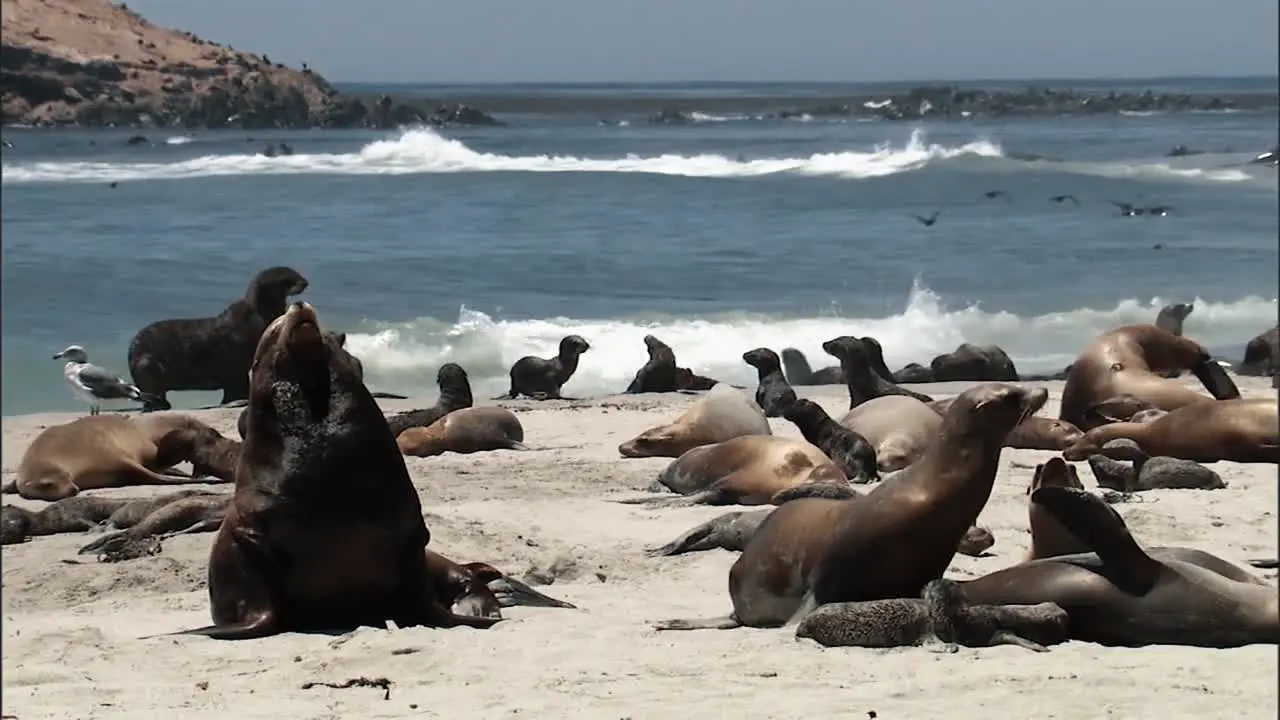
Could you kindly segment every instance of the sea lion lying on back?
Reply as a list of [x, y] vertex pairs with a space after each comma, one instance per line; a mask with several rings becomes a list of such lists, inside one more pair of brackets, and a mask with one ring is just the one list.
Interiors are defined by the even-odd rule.
[[692, 448], [721, 442], [744, 435], [770, 435], [771, 430], [762, 410], [744, 393], [724, 384], [718, 384], [671, 424], [654, 427], [621, 444], [618, 449], [622, 457], [679, 457]]
[[397, 445], [405, 455], [424, 457], [441, 454], [445, 452], [470, 453], [503, 449], [522, 450], [530, 449], [523, 443], [524, 435], [522, 426], [515, 414], [504, 408], [492, 406], [461, 408], [449, 413], [428, 427], [410, 427], [397, 436]]
[[266, 326], [284, 312], [288, 296], [303, 293], [309, 282], [291, 267], [275, 266], [261, 271], [255, 275], [243, 297], [233, 302], [216, 317], [160, 320], [144, 327], [132, 339], [128, 353], [129, 368], [135, 385], [143, 392], [153, 397], [143, 406], [148, 410], [166, 410], [172, 408], [165, 395], [172, 390], [223, 390], [222, 404], [248, 398], [248, 374], [257, 342]]

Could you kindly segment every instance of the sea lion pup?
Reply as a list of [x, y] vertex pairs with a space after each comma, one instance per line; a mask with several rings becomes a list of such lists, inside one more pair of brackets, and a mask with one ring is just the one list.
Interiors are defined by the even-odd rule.
[[223, 390], [222, 403], [246, 399], [249, 392], [248, 374], [258, 341], [265, 327], [283, 313], [289, 296], [302, 293], [309, 283], [300, 273], [286, 266], [276, 266], [257, 272], [244, 295], [214, 317], [160, 320], [144, 327], [132, 339], [128, 353], [129, 368], [136, 387], [153, 397], [153, 401], [144, 405], [144, 410], [166, 410], [171, 408], [166, 393], [173, 390]]
[[824, 342], [822, 347], [827, 353], [840, 360], [842, 373], [849, 394], [851, 410], [866, 402], [879, 397], [890, 396], [906, 396], [924, 403], [933, 402], [932, 397], [906, 389], [881, 376], [875, 369], [872, 357], [873, 351], [868, 351], [868, 344], [863, 340], [849, 336], [842, 336]]
[[662, 393], [677, 391], [677, 367], [675, 355], [671, 348], [651, 334], [646, 334], [643, 339], [649, 358], [645, 365], [637, 372], [633, 380], [627, 388], [624, 394], [647, 393]]
[[720, 383], [714, 387], [671, 424], [654, 427], [623, 443], [618, 448], [620, 455], [627, 458], [656, 457], [678, 458], [692, 448], [723, 442], [743, 435], [771, 435], [771, 429], [763, 412], [745, 393]]
[[[760, 510], [730, 512], [693, 528], [666, 545], [646, 549], [645, 554], [651, 557], [662, 557], [715, 549], [740, 552], [767, 516], [772, 512], [773, 507]], [[995, 544], [995, 538], [989, 530], [980, 526], [973, 526], [966, 532], [957, 549], [957, 553], [978, 558]]]
[[232, 499], [232, 493], [204, 493], [173, 499], [159, 505], [138, 522], [121, 531], [102, 535], [79, 549], [78, 554], [85, 555], [111, 554], [115, 560], [137, 559], [147, 554], [148, 545], [139, 541], [155, 538], [165, 539], [177, 535], [215, 531], [219, 528], [224, 519]]
[[574, 399], [563, 397], [560, 392], [562, 387], [572, 376], [578, 367], [579, 357], [590, 349], [589, 343], [579, 335], [569, 335], [560, 340], [558, 355], [554, 358], [546, 359], [533, 356], [522, 357], [513, 364], [510, 370], [511, 385], [508, 393], [493, 399], [514, 399], [522, 395], [536, 400], [559, 399]]
[[294, 303], [264, 331], [253, 360], [249, 426], [237, 470], [235, 492], [210, 554], [208, 583], [213, 625], [183, 632], [221, 639], [249, 639], [280, 633], [351, 629], [363, 625], [382, 627], [389, 619], [399, 626], [490, 628], [497, 620], [453, 614], [436, 592], [423, 552], [431, 538], [416, 491], [384, 417], [347, 354], [332, 337], [324, 336], [314, 309], [307, 303]]
[[552, 598], [501, 572], [488, 563], [476, 562], [461, 564], [429, 549], [425, 553], [428, 571], [435, 584], [437, 595], [459, 615], [479, 617], [502, 618], [500, 607], [525, 606], [576, 609], [575, 605]]
[[[1195, 560], [1178, 559], [1158, 551], [1145, 551], [1135, 540], [1119, 514], [1098, 497], [1078, 489], [1048, 486], [1037, 489], [1031, 499], [1053, 515], [1067, 530], [1089, 548], [1090, 552], [1044, 558], [1009, 567], [961, 584], [965, 599], [971, 604], [1019, 605], [1052, 602], [1063, 608], [1068, 615], [1070, 638], [1109, 646], [1180, 645], [1222, 648], [1258, 643], [1280, 643], [1280, 599], [1274, 586], [1264, 583], [1236, 580]], [[1236, 573], [1247, 574], [1243, 569], [1235, 568]]]
[[413, 427], [428, 427], [449, 413], [458, 410], [472, 407], [474, 401], [467, 373], [461, 366], [455, 363], [446, 363], [437, 371], [437, 383], [439, 390], [438, 400], [432, 407], [402, 412], [388, 418], [387, 422], [392, 434], [397, 437], [406, 430]]
[[651, 490], [665, 488], [684, 496], [673, 498], [668, 496], [635, 498], [615, 501], [620, 503], [677, 506], [700, 504], [718, 505], [735, 504], [745, 505], [778, 504], [784, 500], [778, 496], [786, 490], [788, 498], [808, 495], [846, 498], [855, 495], [844, 474], [821, 450], [805, 441], [770, 435], [749, 435], [689, 450], [671, 463], [661, 472]]
[[1090, 455], [1102, 455], [1116, 459], [1133, 459], [1131, 446], [1108, 447], [1109, 442], [1119, 439], [1133, 440], [1145, 456], [1179, 458], [1205, 464], [1226, 460], [1244, 463], [1280, 463], [1280, 421], [1276, 399], [1257, 399], [1209, 400], [1179, 407], [1147, 422], [1118, 422], [1092, 428], [1078, 441], [1063, 452], [1063, 457], [1070, 461], [1086, 460]]
[[743, 361], [757, 370], [758, 384], [755, 394], [756, 403], [765, 411], [766, 417], [781, 417], [786, 408], [797, 400], [795, 391], [788, 383], [783, 373], [778, 355], [768, 348], [758, 348], [742, 354]]
[[38, 511], [34, 511], [14, 505], [5, 505], [0, 511], [0, 543], [5, 545], [25, 542], [32, 537], [71, 532], [87, 531], [96, 527], [115, 512], [129, 503], [132, 499], [84, 495], [78, 495], [53, 502]]
[[1176, 369], [1191, 370], [1217, 400], [1240, 398], [1239, 391], [1225, 371], [1200, 344], [1150, 325], [1128, 325], [1101, 334], [1085, 349], [1072, 365], [1064, 387], [1059, 418], [1072, 423], [1086, 432], [1101, 423], [1088, 412], [1096, 405], [1119, 395], [1130, 395], [1161, 409], [1170, 410], [1211, 399], [1175, 381], [1161, 377], [1160, 372]]
[[844, 385], [844, 379], [839, 366], [832, 366], [813, 371], [805, 355], [799, 349], [788, 347], [781, 350], [781, 359], [787, 380], [794, 386], [829, 385]]
[[[1009, 448], [1061, 451], [1078, 441], [1085, 434], [1073, 424], [1059, 419], [1046, 417], [1039, 415], [1032, 415], [1024, 420], [1011, 431], [1005, 442], [1005, 446]], [[944, 414], [954, 398], [947, 398], [929, 403], [930, 407], [940, 414]]]
[[1007, 644], [1038, 652], [1048, 651], [1046, 645], [1064, 642], [1067, 638], [1067, 613], [1052, 602], [1029, 606], [973, 606], [966, 604], [957, 582], [940, 578], [927, 584], [921, 597], [827, 604], [819, 607], [798, 623], [795, 637], [812, 639], [825, 647], [850, 646], [880, 648], [924, 646], [935, 652], [955, 652], [960, 644], [969, 647], [984, 647]]
[[1199, 489], [1206, 490], [1223, 489], [1228, 485], [1214, 470], [1194, 461], [1168, 457], [1147, 457], [1136, 444], [1128, 440], [1117, 440], [1107, 444], [1108, 450], [1117, 450], [1118, 443], [1131, 443], [1132, 465], [1101, 455], [1089, 455], [1087, 461], [1100, 487], [1124, 493], [1129, 493], [1157, 489]]
[[950, 562], [959, 543], [985, 505], [991, 493], [1005, 436], [1022, 418], [1038, 410], [1048, 398], [1047, 390], [1004, 384], [983, 384], [964, 391], [948, 410], [941, 432], [924, 457], [902, 472], [880, 483], [864, 496], [848, 502], [805, 497], [782, 504], [759, 527], [729, 572], [729, 590], [734, 609], [729, 617], [710, 620], [672, 620], [655, 626], [661, 630], [726, 629], [742, 626], [775, 627], [785, 624], [805, 607], [827, 603], [917, 597], [927, 582], [940, 578]]
[[16, 480], [3, 485], [2, 492], [15, 492], [24, 498], [53, 501], [73, 496], [83, 490], [140, 485], [163, 485], [225, 482], [219, 477], [194, 478], [170, 469], [175, 465], [192, 459], [198, 453], [204, 454], [223, 437], [215, 430], [187, 415], [174, 414], [144, 418], [137, 422], [120, 415], [88, 416], [43, 430], [28, 447], [19, 465]]
[[1234, 368], [1238, 374], [1245, 375], [1263, 376], [1270, 375], [1274, 377], [1280, 372], [1280, 323], [1277, 326], [1257, 335], [1247, 343], [1242, 361]]
[[864, 483], [879, 480], [875, 450], [862, 436], [838, 423], [830, 417], [820, 405], [808, 399], [798, 399], [784, 410], [783, 417], [795, 424], [807, 441], [824, 452], [852, 483]]
[[523, 442], [524, 432], [521, 423], [514, 413], [504, 408], [493, 406], [465, 408], [451, 412], [433, 423], [428, 427], [412, 427], [402, 432], [397, 438], [397, 445], [403, 454], [418, 457], [428, 457], [451, 451], [464, 454], [504, 449], [515, 450], [530, 450]]

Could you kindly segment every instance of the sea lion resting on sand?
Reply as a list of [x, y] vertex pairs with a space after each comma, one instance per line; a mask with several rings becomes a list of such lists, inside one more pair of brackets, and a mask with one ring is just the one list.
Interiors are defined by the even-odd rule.
[[[1024, 419], [1006, 438], [1005, 446], [1010, 448], [1061, 451], [1078, 441], [1085, 434], [1071, 423], [1063, 420], [1036, 415]], [[944, 414], [953, 397], [928, 403], [930, 407], [940, 414]]]
[[755, 394], [756, 403], [764, 410], [766, 417], [782, 417], [784, 410], [797, 400], [796, 392], [788, 383], [782, 371], [780, 360], [775, 352], [767, 348], [757, 348], [742, 354], [743, 361], [757, 370], [758, 384]]
[[589, 343], [579, 335], [569, 335], [560, 340], [558, 355], [554, 358], [546, 359], [533, 356], [522, 357], [513, 364], [510, 370], [511, 385], [509, 392], [494, 399], [513, 399], [523, 395], [536, 400], [559, 399], [572, 399], [563, 397], [560, 391], [577, 369], [579, 357], [590, 349]]
[[1109, 452], [1116, 453], [1118, 444], [1127, 443], [1130, 447], [1132, 465], [1101, 455], [1091, 455], [1086, 459], [1100, 487], [1124, 493], [1129, 493], [1157, 489], [1223, 489], [1228, 485], [1214, 470], [1194, 461], [1168, 457], [1148, 457], [1136, 444], [1128, 440], [1116, 440], [1105, 444]]
[[461, 408], [448, 414], [426, 427], [410, 427], [397, 436], [397, 445], [405, 455], [425, 457], [441, 454], [445, 452], [470, 453], [503, 449], [516, 450], [526, 450], [531, 449], [523, 443], [524, 433], [521, 423], [514, 413], [504, 408], [492, 406]]
[[184, 632], [222, 639], [247, 639], [291, 631], [321, 631], [383, 626], [389, 620], [399, 625], [491, 627], [497, 619], [458, 616], [434, 585], [424, 553], [430, 539], [417, 494], [388, 425], [345, 350], [323, 333], [313, 307], [297, 302], [264, 331], [253, 361], [249, 430], [237, 470], [235, 495], [211, 550], [208, 581], [213, 625]]
[[[722, 549], [734, 552], [741, 552], [760, 525], [775, 508], [768, 508], [759, 510], [730, 512], [693, 528], [666, 545], [647, 549], [646, 554], [651, 557], [662, 557], [715, 549]], [[958, 553], [973, 557], [980, 557], [995, 544], [995, 538], [988, 529], [976, 525], [969, 528], [956, 549]]]
[[763, 411], [744, 393], [724, 384], [718, 384], [698, 400], [673, 423], [652, 428], [621, 444], [618, 449], [622, 457], [679, 457], [692, 448], [721, 442], [745, 435], [771, 435], [771, 429]]
[[962, 583], [963, 597], [972, 604], [1020, 605], [1051, 602], [1065, 609], [1069, 617], [1070, 638], [1110, 646], [1179, 645], [1223, 648], [1258, 643], [1280, 643], [1280, 599], [1274, 587], [1207, 553], [1175, 554], [1166, 549], [1144, 550], [1133, 538], [1121, 517], [1101, 499], [1080, 489], [1049, 486], [1034, 491], [1030, 499], [1053, 515], [1070, 534], [1088, 548], [1087, 552], [1036, 559]]
[[778, 496], [788, 490], [786, 497], [797, 497], [796, 492], [808, 491], [826, 497], [850, 497], [854, 494], [845, 476], [820, 449], [805, 441], [769, 435], [749, 435], [690, 450], [668, 465], [660, 474], [651, 490], [668, 489], [684, 497], [647, 497], [617, 501], [622, 503], [673, 506], [700, 504], [722, 505], [727, 504], [754, 505], [783, 502]]
[[1029, 606], [970, 606], [965, 602], [960, 588], [953, 580], [939, 579], [926, 584], [921, 598], [909, 598], [825, 604], [819, 607], [798, 623], [795, 637], [811, 639], [826, 647], [851, 646], [881, 648], [921, 645], [940, 652], [955, 652], [959, 646], [980, 647], [1008, 644], [1039, 652], [1047, 651], [1046, 645], [1061, 643], [1067, 639], [1067, 613], [1052, 602]]
[[152, 538], [165, 539], [176, 535], [209, 532], [220, 528], [232, 500], [232, 493], [203, 493], [174, 498], [168, 498], [166, 502], [159, 503], [148, 513], [135, 523], [118, 532], [106, 534], [83, 546], [77, 553], [82, 555], [109, 554], [116, 561], [134, 559], [148, 553], [144, 541]]
[[284, 312], [288, 297], [302, 293], [308, 287], [308, 281], [296, 271], [286, 266], [276, 266], [261, 271], [255, 275], [243, 297], [233, 302], [216, 317], [161, 320], [146, 326], [132, 338], [128, 353], [129, 368], [135, 385], [154, 399], [143, 407], [148, 410], [170, 410], [166, 395], [171, 390], [223, 390], [222, 403], [246, 399], [249, 391], [248, 373], [258, 341], [266, 326]]
[[850, 410], [840, 421], [841, 425], [859, 434], [875, 448], [878, 469], [880, 473], [889, 473], [909, 466], [923, 456], [934, 441], [943, 426], [943, 417], [928, 405], [912, 397], [889, 395], [871, 399]]
[[1162, 456], [1207, 463], [1229, 460], [1245, 463], [1280, 463], [1280, 421], [1276, 399], [1237, 399], [1212, 401], [1208, 399], [1171, 410], [1147, 422], [1115, 422], [1093, 428], [1074, 444], [1063, 451], [1063, 458], [1073, 461], [1084, 460], [1091, 455], [1102, 455], [1119, 459], [1133, 459], [1132, 449], [1125, 445], [1108, 447], [1111, 440], [1132, 439], [1146, 456], [1155, 457]]
[[1192, 371], [1217, 400], [1240, 398], [1239, 391], [1225, 371], [1201, 345], [1187, 338], [1177, 336], [1151, 325], [1127, 325], [1099, 335], [1081, 354], [1072, 365], [1064, 387], [1059, 417], [1086, 432], [1104, 422], [1092, 409], [1116, 396], [1130, 395], [1161, 409], [1170, 410], [1211, 399], [1174, 380], [1161, 377], [1162, 373], [1176, 369]]
[[[73, 496], [83, 490], [140, 485], [168, 485], [186, 483], [215, 483], [229, 481], [239, 444], [224, 437], [214, 429], [187, 415], [167, 413], [132, 419], [118, 415], [89, 416], [44, 429], [31, 443], [20, 462], [16, 480], [4, 486], [3, 492], [16, 492], [24, 498], [53, 501]], [[190, 461], [206, 476], [194, 478], [169, 469], [183, 461]]]
[[850, 502], [803, 497], [779, 506], [760, 526], [729, 573], [729, 590], [734, 609], [729, 617], [710, 620], [672, 620], [655, 626], [662, 630], [725, 629], [742, 626], [778, 627], [809, 608], [829, 603], [917, 597], [927, 582], [940, 578], [950, 562], [960, 541], [985, 505], [991, 493], [1005, 436], [1025, 417], [1042, 407], [1048, 396], [1044, 389], [987, 383], [967, 390], [949, 408], [940, 434], [924, 456], [901, 473], [881, 482], [865, 496]]

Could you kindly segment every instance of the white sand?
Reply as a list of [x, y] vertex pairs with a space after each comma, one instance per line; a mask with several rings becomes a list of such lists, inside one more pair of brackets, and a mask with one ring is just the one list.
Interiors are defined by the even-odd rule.
[[[3, 549], [3, 713], [21, 718], [463, 718], [531, 717], [550, 718], [838, 717], [921, 718], [1273, 718], [1278, 714], [1276, 646], [1219, 650], [1173, 647], [1113, 649], [1073, 641], [1042, 655], [1011, 647], [968, 649], [946, 656], [915, 648], [880, 651], [852, 648], [825, 650], [782, 629], [655, 633], [648, 623], [665, 618], [715, 616], [728, 612], [727, 571], [737, 554], [717, 551], [650, 559], [641, 552], [731, 508], [646, 509], [607, 501], [641, 492], [668, 459], [620, 459], [615, 446], [642, 430], [672, 420], [694, 399], [675, 394], [595, 401], [569, 407], [518, 405], [530, 444], [570, 448], [408, 460], [432, 530], [431, 546], [458, 560], [486, 560], [513, 574], [558, 564], [566, 570], [546, 591], [583, 609], [508, 608], [506, 620], [491, 630], [364, 629], [343, 638], [289, 634], [254, 641], [222, 642], [201, 638], [138, 638], [208, 624], [205, 566], [213, 534], [180, 537], [166, 542], [161, 556], [117, 564], [68, 564], [85, 535], [50, 536]], [[1220, 463], [1214, 467], [1230, 485], [1221, 491], [1151, 491], [1142, 502], [1116, 506], [1143, 543], [1197, 546], [1236, 562], [1277, 553], [1277, 467]], [[948, 575], [967, 579], [1014, 563], [1028, 550], [1025, 489], [1033, 466], [1049, 452], [1005, 450], [992, 499], [979, 519], [998, 538], [990, 558], [957, 557]], [[37, 431], [70, 415], [5, 417], [3, 455], [7, 475]], [[388, 701], [378, 689], [300, 689], [308, 681], [340, 682], [357, 676], [386, 677], [394, 682]], [[846, 406], [842, 387], [801, 389], [835, 415]], [[235, 438], [235, 411], [204, 411], [196, 414]], [[1264, 381], [1239, 379], [1246, 396], [1274, 396]], [[1048, 383], [1052, 396], [1045, 413], [1056, 413], [1061, 383]], [[790, 422], [772, 420], [775, 433], [799, 437]], [[953, 385], [920, 388], [941, 397], [959, 391]], [[111, 493], [137, 496], [157, 491], [129, 487]], [[1086, 463], [1079, 464], [1086, 486], [1094, 484]], [[387, 409], [403, 409], [415, 403], [392, 400]]]

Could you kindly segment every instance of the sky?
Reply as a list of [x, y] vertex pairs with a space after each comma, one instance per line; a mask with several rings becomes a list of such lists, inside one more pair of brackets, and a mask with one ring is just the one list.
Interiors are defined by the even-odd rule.
[[1280, 4], [1272, 0], [824, 0], [132, 0], [128, 6], [159, 24], [175, 27], [295, 66], [304, 61], [333, 82], [666, 82], [699, 80], [756, 81], [873, 81], [1277, 75]]

